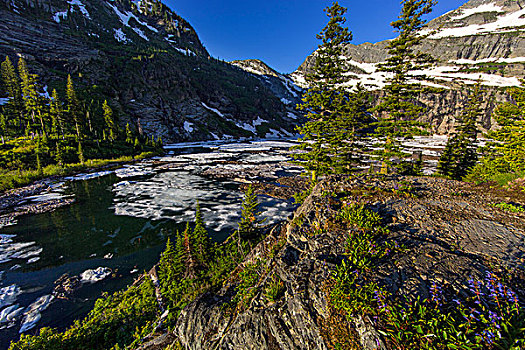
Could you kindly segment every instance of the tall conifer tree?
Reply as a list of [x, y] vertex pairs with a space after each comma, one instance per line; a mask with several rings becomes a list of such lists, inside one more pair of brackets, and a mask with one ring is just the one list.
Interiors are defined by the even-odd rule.
[[185, 236], [177, 231], [176, 236], [176, 241], [175, 250], [176, 252], [174, 269], [177, 276], [183, 277], [185, 270], [185, 266], [187, 259], [187, 253], [185, 247]]
[[70, 75], [68, 75], [66, 90], [67, 106], [67, 110], [69, 117], [74, 124], [77, 137], [80, 141], [82, 139], [81, 124], [82, 114], [80, 102], [75, 92], [72, 79]]
[[171, 241], [168, 237], [165, 250], [161, 254], [158, 266], [158, 276], [162, 284], [169, 283], [173, 283], [176, 279], [177, 275], [177, 271], [175, 271], [177, 252]]
[[29, 73], [27, 65], [24, 59], [20, 58], [18, 63], [18, 67], [19, 75], [21, 82], [21, 87], [24, 104], [27, 114], [31, 117], [31, 121], [34, 122], [36, 115], [37, 117], [38, 103], [38, 95], [36, 82], [37, 76], [33, 74]]
[[484, 150], [484, 156], [480, 164], [477, 165], [474, 172], [484, 177], [499, 173], [520, 173], [525, 171], [525, 79], [520, 87], [512, 87], [507, 90], [513, 101], [500, 104], [493, 114], [500, 128], [491, 131], [487, 134], [490, 139], [495, 140], [487, 145]]
[[241, 219], [238, 225], [238, 232], [241, 238], [246, 239], [254, 238], [257, 234], [259, 228], [258, 226], [264, 222], [264, 219], [260, 219], [258, 218], [261, 213], [258, 201], [257, 196], [253, 190], [253, 186], [249, 185], [246, 190], [244, 195], [244, 199], [242, 204]]
[[378, 121], [375, 125], [377, 135], [382, 141], [383, 151], [378, 152], [385, 165], [389, 164], [392, 157], [400, 159], [407, 156], [402, 152], [400, 144], [397, 139], [424, 132], [424, 124], [414, 121], [425, 109], [415, 101], [422, 90], [421, 83], [412, 81], [423, 80], [424, 76], [411, 74], [412, 71], [429, 67], [435, 61], [430, 55], [414, 50], [425, 36], [419, 33], [426, 22], [422, 17], [430, 13], [436, 2], [435, 0], [403, 0], [401, 13], [398, 20], [392, 22], [391, 26], [399, 33], [398, 37], [390, 41], [387, 47], [390, 55], [385, 63], [379, 65], [377, 70], [391, 74], [384, 89], [384, 95], [378, 106], [374, 109], [377, 114]]
[[108, 105], [107, 100], [105, 100], [102, 107], [104, 115], [104, 119], [108, 133], [108, 139], [113, 142], [116, 138], [117, 134], [117, 126], [114, 119], [113, 112], [110, 106]]
[[51, 129], [52, 133], [58, 138], [61, 134], [64, 138], [64, 127], [63, 112], [63, 108], [58, 96], [57, 91], [53, 89], [51, 97], [49, 104], [51, 109], [49, 110], [52, 124]]
[[346, 21], [344, 16], [347, 10], [335, 1], [331, 6], [325, 9], [329, 22], [317, 37], [322, 42], [315, 54], [315, 62], [312, 73], [305, 76], [310, 88], [303, 96], [303, 103], [297, 107], [307, 112], [308, 122], [298, 129], [299, 133], [303, 135], [300, 145], [295, 148], [304, 151], [295, 155], [296, 159], [303, 160], [302, 164], [307, 171], [311, 172], [312, 180], [316, 180], [318, 174], [326, 174], [350, 171], [359, 159], [359, 147], [357, 143], [358, 133], [366, 116], [366, 108], [362, 108], [366, 99], [361, 99], [366, 92], [362, 88], [350, 94], [343, 85], [346, 79], [345, 74], [348, 70], [343, 54], [345, 45], [351, 41], [352, 35], [348, 28], [343, 26]]
[[211, 255], [211, 243], [210, 239], [203, 222], [202, 214], [199, 202], [198, 201], [196, 206], [195, 221], [195, 227], [193, 233], [193, 239], [195, 250], [195, 254], [198, 261], [203, 265], [207, 265]]
[[456, 119], [457, 123], [455, 132], [449, 139], [443, 152], [438, 164], [438, 172], [453, 179], [460, 180], [475, 166], [478, 159], [475, 144], [477, 140], [477, 124], [483, 113], [481, 106], [482, 91], [481, 88], [481, 82], [479, 79], [468, 98], [468, 102], [465, 111]]
[[10, 100], [6, 107], [6, 113], [7, 125], [11, 120], [17, 127], [19, 133], [23, 131], [24, 122], [23, 117], [23, 104], [22, 95], [19, 78], [13, 65], [7, 55], [4, 62], [1, 65], [1, 73], [5, 88], [6, 91]]

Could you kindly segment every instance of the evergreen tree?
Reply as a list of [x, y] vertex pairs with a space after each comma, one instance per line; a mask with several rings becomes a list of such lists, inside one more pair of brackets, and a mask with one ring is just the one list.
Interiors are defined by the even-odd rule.
[[78, 144], [78, 148], [77, 153], [79, 161], [82, 164], [84, 164], [85, 160], [84, 154], [81, 141], [79, 141]]
[[246, 188], [244, 199], [242, 204], [241, 219], [238, 225], [238, 234], [240, 238], [245, 239], [252, 239], [256, 237], [258, 233], [260, 224], [261, 224], [266, 220], [257, 218], [262, 213], [259, 209], [259, 204], [257, 199], [257, 195], [255, 194], [251, 185]]
[[177, 231], [176, 237], [176, 244], [175, 248], [176, 252], [174, 265], [174, 269], [176, 276], [183, 277], [185, 270], [185, 264], [187, 260], [187, 256], [185, 246], [185, 236]]
[[185, 262], [185, 269], [184, 278], [197, 278], [198, 262], [195, 260], [194, 247], [192, 240], [191, 230], [188, 222], [185, 229], [183, 233], [183, 240], [184, 254], [186, 259]]
[[126, 135], [126, 143], [131, 144], [133, 143], [133, 134], [130, 127], [129, 122], [128, 124], [127, 122], [125, 131]]
[[10, 99], [6, 106], [6, 125], [12, 120], [18, 128], [18, 132], [23, 132], [23, 103], [21, 90], [18, 76], [13, 65], [7, 55], [5, 61], [1, 65], [1, 73], [7, 95]]
[[355, 92], [348, 92], [344, 86], [345, 80], [345, 74], [348, 70], [343, 54], [345, 45], [351, 41], [352, 35], [348, 28], [344, 27], [346, 8], [340, 6], [337, 1], [324, 10], [329, 18], [328, 23], [317, 37], [322, 42], [315, 54], [315, 62], [312, 73], [305, 76], [310, 88], [303, 96], [303, 103], [297, 107], [307, 112], [308, 122], [297, 130], [302, 136], [300, 140], [301, 144], [294, 148], [304, 151], [293, 156], [302, 160], [301, 165], [312, 174], [312, 180], [316, 181], [318, 174], [325, 174], [347, 172], [354, 170], [360, 159], [359, 132], [366, 118], [369, 100], [366, 91], [359, 86]]
[[419, 82], [412, 82], [424, 79], [424, 76], [410, 74], [411, 71], [427, 68], [435, 61], [429, 54], [414, 51], [416, 47], [425, 36], [419, 34], [426, 22], [422, 17], [430, 13], [435, 4], [435, 0], [403, 0], [401, 13], [398, 20], [394, 21], [391, 25], [400, 34], [397, 38], [390, 41], [387, 47], [390, 55], [384, 64], [379, 64], [379, 71], [388, 73], [387, 84], [384, 88], [384, 95], [379, 105], [374, 108], [378, 120], [375, 124], [375, 133], [382, 141], [382, 151], [376, 152], [382, 160], [384, 168], [388, 166], [391, 158], [403, 159], [407, 156], [402, 150], [400, 143], [397, 138], [409, 137], [415, 134], [420, 134], [424, 132], [424, 124], [414, 121], [425, 109], [415, 102], [423, 88]]
[[81, 132], [82, 112], [80, 102], [75, 92], [72, 79], [70, 75], [68, 75], [66, 90], [67, 106], [67, 112], [70, 119], [74, 124], [77, 137], [80, 141], [83, 136]]
[[39, 175], [43, 175], [43, 171], [40, 158], [41, 150], [41, 142], [39, 137], [37, 140], [36, 155], [37, 171]]
[[117, 134], [117, 127], [113, 116], [113, 112], [110, 106], [108, 105], [107, 100], [105, 100], [103, 106], [102, 105], [104, 115], [104, 119], [108, 133], [108, 139], [113, 142], [116, 138]]
[[63, 111], [61, 103], [58, 96], [57, 91], [53, 89], [50, 102], [49, 101], [50, 109], [50, 115], [52, 124], [51, 129], [52, 134], [53, 134], [58, 138], [61, 134], [64, 138], [64, 128]]
[[198, 201], [196, 206], [195, 221], [195, 227], [193, 233], [193, 239], [195, 250], [195, 256], [198, 261], [203, 265], [207, 265], [210, 259], [211, 255], [211, 248], [212, 244], [208, 233], [205, 229], [199, 202]]
[[57, 141], [56, 145], [56, 149], [55, 160], [58, 165], [62, 167], [63, 165], [64, 167], [64, 158], [63, 149], [60, 141]]
[[459, 180], [466, 176], [471, 169], [475, 166], [478, 159], [475, 144], [477, 140], [477, 121], [482, 117], [481, 100], [481, 81], [478, 81], [473, 90], [469, 96], [466, 108], [463, 114], [457, 118], [456, 132], [450, 137], [440, 158], [437, 169], [440, 174], [447, 176], [453, 179]]
[[161, 254], [158, 266], [158, 276], [161, 284], [167, 284], [172, 283], [176, 280], [178, 276], [175, 269], [176, 263], [177, 252], [176, 250], [171, 242], [170, 238], [168, 238], [165, 250]]
[[29, 72], [27, 65], [24, 59], [20, 57], [18, 64], [18, 69], [21, 82], [21, 86], [22, 96], [25, 108], [27, 114], [31, 119], [34, 124], [36, 116], [40, 119], [41, 129], [43, 134], [45, 133], [45, 129], [43, 119], [40, 103], [40, 97], [38, 93], [37, 83], [37, 76]]
[[2, 144], [5, 144], [5, 139], [8, 135], [7, 120], [5, 113], [0, 112], [0, 126], [1, 138]]
[[494, 113], [494, 116], [499, 126], [496, 130], [491, 131], [486, 135], [495, 142], [488, 143], [484, 150], [484, 156], [480, 165], [479, 163], [473, 171], [479, 181], [481, 176], [486, 179], [488, 176], [500, 173], [520, 173], [525, 171], [525, 88], [523, 85], [525, 81], [522, 81], [522, 86], [509, 88], [508, 90], [513, 102], [507, 102], [498, 106]]

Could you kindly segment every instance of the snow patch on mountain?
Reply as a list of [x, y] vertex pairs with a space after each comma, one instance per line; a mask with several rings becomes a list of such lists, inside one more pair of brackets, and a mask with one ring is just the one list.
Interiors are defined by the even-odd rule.
[[141, 25], [158, 34], [158, 30], [155, 28], [142, 21], [134, 14], [128, 11], [124, 12], [126, 13], [120, 11], [117, 7], [111, 4], [107, 4], [112, 8], [119, 18], [122, 23], [126, 26], [132, 28], [129, 22], [132, 18], [136, 21]]
[[[421, 81], [419, 81], [422, 85], [432, 87], [449, 89], [448, 86], [440, 84], [440, 82], [459, 82], [470, 85], [476, 83], [478, 79], [481, 79], [482, 84], [486, 86], [503, 87], [520, 86], [520, 80], [516, 77], [504, 77], [496, 74], [478, 73], [480, 72], [468, 73], [458, 71], [463, 67], [457, 66], [438, 66], [427, 69], [410, 72], [414, 76], [423, 76], [427, 78]], [[350, 79], [342, 85], [350, 88], [356, 86], [359, 82], [366, 88], [371, 90], [383, 88], [387, 83], [389, 78], [392, 78], [392, 73], [386, 72], [375, 71], [365, 74], [356, 74], [351, 72], [345, 73]], [[418, 82], [414, 79], [409, 82], [414, 83]]]
[[368, 73], [372, 73], [376, 71], [377, 67], [377, 64], [375, 63], [368, 63], [358, 62], [348, 58], [344, 56], [343, 57], [345, 60], [346, 58], [348, 63], [361, 69]]
[[122, 42], [127, 42], [128, 40], [125, 34], [122, 30], [121, 28], [117, 29], [113, 29], [114, 31], [114, 36], [117, 41]]
[[470, 16], [478, 13], [495, 12], [504, 12], [502, 8], [501, 7], [494, 4], [483, 4], [475, 8], [462, 8], [458, 10], [462, 13], [461, 14], [454, 16], [449, 19], [453, 20], [458, 20], [463, 19]]
[[268, 123], [268, 121], [263, 119], [259, 117], [256, 117], [258, 118], [250, 123], [236, 123], [237, 126], [248, 131], [252, 132], [253, 134], [257, 134], [257, 130], [256, 127], [261, 125], [264, 123]]
[[[77, 7], [83, 15], [89, 19], [91, 19], [91, 17], [84, 4], [79, 0], [71, 0], [67, 2], [69, 3], [71, 12], [74, 12]], [[60, 23], [63, 19], [67, 18], [68, 12], [69, 11], [60, 11], [62, 12], [57, 12], [53, 15], [53, 19], [55, 22]]]
[[90, 19], [91, 18], [90, 15], [85, 6], [80, 0], [71, 0], [68, 2], [71, 6], [71, 11], [75, 10], [74, 9], [74, 6], [77, 6], [83, 15]]
[[426, 29], [420, 32], [423, 35], [430, 34], [429, 39], [439, 39], [449, 37], [460, 37], [478, 35], [485, 35], [498, 33], [522, 31], [525, 31], [516, 27], [525, 26], [525, 9], [521, 9], [521, 10], [505, 14], [498, 16], [496, 21], [484, 24], [474, 24], [466, 26], [451, 28], [444, 28], [434, 32], [430, 29]]
[[184, 123], [184, 128], [186, 132], [191, 133], [194, 131], [193, 125], [194, 125], [193, 123], [186, 121]]
[[68, 18], [67, 17], [67, 11], [62, 11], [64, 12], [58, 12], [53, 15], [53, 18], [55, 22], [60, 23], [62, 19]]
[[451, 63], [462, 64], [470, 64], [472, 65], [486, 63], [518, 63], [525, 62], [525, 57], [516, 57], [512, 58], [489, 58], [477, 60], [461, 59], [448, 61]]
[[184, 49], [175, 47], [174, 49], [183, 54], [187, 56], [196, 56], [196, 54], [192, 51], [188, 49]]
[[139, 36], [147, 41], [149, 41], [149, 39], [142, 30], [141, 30], [137, 28], [132, 28]]
[[204, 106], [203, 107], [215, 113], [221, 117], [225, 117], [224, 116], [218, 109], [212, 108], [208, 106], [203, 102], [200, 103]]

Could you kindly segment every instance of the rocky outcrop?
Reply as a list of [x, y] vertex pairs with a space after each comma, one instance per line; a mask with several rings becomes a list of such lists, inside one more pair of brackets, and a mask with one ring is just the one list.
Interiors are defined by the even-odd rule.
[[[426, 109], [425, 113], [418, 119], [427, 124], [430, 131], [436, 134], [447, 134], [455, 130], [456, 117], [463, 115], [468, 99], [470, 89], [458, 84], [455, 89], [445, 89], [436, 93], [425, 93], [420, 96], [419, 101]], [[509, 96], [505, 91], [483, 87], [481, 102], [482, 115], [477, 123], [479, 131], [485, 132], [491, 129], [496, 125], [496, 121], [493, 115], [494, 111], [499, 104], [509, 101]], [[375, 103], [379, 102], [379, 98], [375, 98]], [[381, 97], [380, 92], [375, 96]]]
[[[331, 224], [343, 198], [350, 200], [367, 199], [368, 207], [381, 215], [390, 232], [386, 239], [404, 247], [381, 260], [371, 278], [390, 292], [394, 298], [404, 296], [409, 298], [428, 297], [430, 288], [435, 282], [463, 296], [468, 290], [468, 278], [482, 278], [487, 271], [517, 271], [508, 275], [508, 282], [522, 299], [525, 295], [522, 272], [525, 267], [525, 213], [510, 214], [490, 205], [511, 198], [500, 198], [497, 193], [477, 189], [466, 183], [435, 178], [393, 177], [347, 177], [337, 176], [320, 182], [296, 213], [293, 220], [281, 227], [275, 227], [267, 237], [247, 258], [244, 265], [258, 261], [261, 266], [253, 297], [246, 306], [231, 304], [236, 292], [237, 270], [221, 290], [201, 296], [185, 308], [179, 318], [173, 334], [185, 349], [328, 349], [332, 347], [330, 333], [326, 327], [336, 321], [339, 328], [347, 322], [340, 318], [328, 302], [331, 274], [345, 257], [345, 238], [348, 232]], [[364, 349], [386, 349], [385, 341], [376, 329], [375, 321], [365, 317], [355, 317], [350, 324], [353, 341]], [[266, 285], [276, 276], [283, 281], [285, 290], [279, 299], [270, 301], [265, 296]], [[523, 196], [516, 193], [512, 200], [523, 205]], [[326, 193], [346, 194], [331, 196]], [[153, 346], [144, 349], [157, 349]]]

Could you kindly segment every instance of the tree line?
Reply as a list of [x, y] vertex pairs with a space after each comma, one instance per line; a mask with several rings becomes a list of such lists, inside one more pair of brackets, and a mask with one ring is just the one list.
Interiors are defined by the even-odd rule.
[[[40, 86], [38, 75], [30, 72], [24, 58], [19, 58], [16, 68], [8, 56], [1, 64], [1, 90], [6, 97], [0, 107], [0, 134], [2, 146], [0, 150], [0, 167], [6, 169], [18, 169], [39, 168], [45, 165], [52, 164], [63, 166], [68, 163], [84, 163], [86, 159], [109, 158], [116, 156], [135, 154], [148, 150], [158, 149], [161, 145], [161, 140], [150, 139], [142, 135], [128, 124], [123, 131], [119, 125], [119, 119], [107, 100], [100, 101], [96, 99], [85, 100], [78, 96], [71, 74], [67, 76], [67, 80], [64, 84], [64, 95], [59, 94], [54, 88], [49, 95], [46, 87]], [[34, 157], [26, 155], [33, 152]]]

